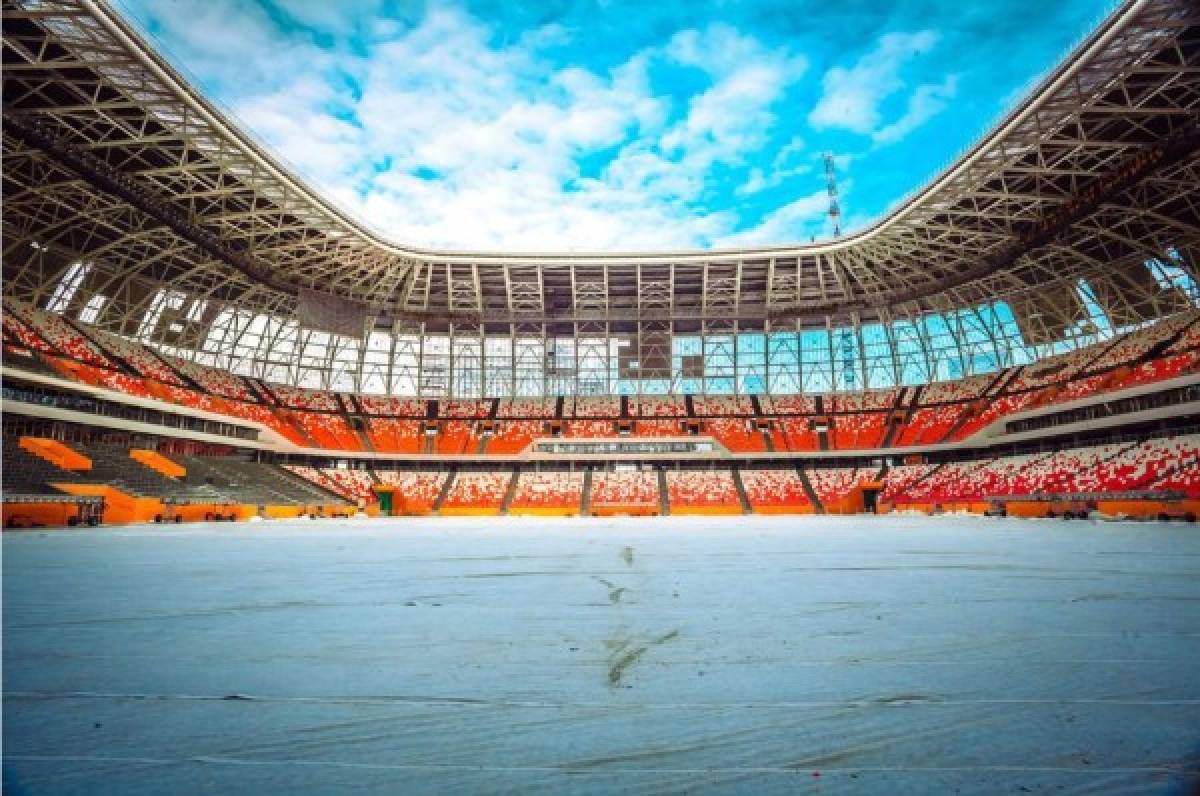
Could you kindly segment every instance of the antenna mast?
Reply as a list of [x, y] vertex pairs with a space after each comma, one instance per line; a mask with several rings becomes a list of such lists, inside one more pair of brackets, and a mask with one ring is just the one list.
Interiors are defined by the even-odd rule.
[[838, 199], [833, 152], [825, 152], [823, 156], [829, 205], [828, 215], [832, 223], [834, 237], [840, 237], [840, 218], [841, 214]]

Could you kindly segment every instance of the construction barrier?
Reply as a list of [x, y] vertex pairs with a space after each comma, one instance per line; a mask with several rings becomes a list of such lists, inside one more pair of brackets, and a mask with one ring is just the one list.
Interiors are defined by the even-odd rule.
[[670, 507], [671, 514], [677, 516], [682, 515], [715, 516], [740, 515], [744, 513], [740, 505], [701, 506], [677, 506], [673, 504]]
[[6, 529], [44, 526], [49, 527], [66, 526], [79, 517], [80, 509], [77, 504], [68, 502], [31, 502], [5, 502], [0, 509], [0, 525]]
[[594, 516], [656, 516], [661, 512], [657, 504], [630, 504], [626, 505], [616, 504], [604, 504], [590, 506], [590, 513]]
[[500, 513], [500, 506], [493, 507], [442, 507], [438, 513], [442, 516], [498, 516]]
[[808, 514], [815, 514], [815, 507], [810, 503], [802, 504], [774, 505], [765, 505], [753, 506], [753, 510], [754, 514], [771, 515]]
[[529, 507], [511, 506], [508, 511], [508, 515], [513, 516], [532, 516], [555, 517], [564, 517], [577, 516], [581, 513], [579, 507]]

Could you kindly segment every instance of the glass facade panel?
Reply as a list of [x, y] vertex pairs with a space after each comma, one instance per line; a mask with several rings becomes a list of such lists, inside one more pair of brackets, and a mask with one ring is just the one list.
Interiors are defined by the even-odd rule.
[[[1061, 341], [1048, 345], [1029, 345], [1023, 340], [1010, 305], [1001, 301], [948, 313], [930, 313], [915, 319], [797, 331], [658, 334], [655, 357], [665, 357], [669, 344], [670, 378], [637, 379], [631, 347], [639, 343], [635, 334], [607, 335], [599, 331], [573, 337], [560, 334], [546, 338], [530, 333], [480, 335], [476, 330], [423, 335], [419, 326], [405, 326], [401, 332], [377, 328], [361, 341], [302, 328], [297, 322], [225, 308], [214, 314], [198, 351], [162, 345], [164, 351], [233, 372], [302, 387], [403, 396], [482, 398], [518, 396], [680, 394], [820, 394], [921, 384], [990, 373], [1109, 339], [1126, 331], [1109, 325], [1086, 281], [1077, 286], [1086, 313]], [[1187, 270], [1169, 258], [1147, 264], [1163, 291], [1196, 304], [1197, 287]], [[173, 304], [177, 295], [161, 290], [148, 302], [146, 321]]]

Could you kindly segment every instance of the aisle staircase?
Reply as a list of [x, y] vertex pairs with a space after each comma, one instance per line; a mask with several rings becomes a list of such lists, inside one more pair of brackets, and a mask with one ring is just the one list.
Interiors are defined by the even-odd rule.
[[457, 469], [453, 469], [448, 473], [438, 494], [431, 508], [432, 513], [437, 514], [441, 509], [452, 489], [458, 473]]
[[739, 468], [735, 467], [731, 469], [732, 478], [741, 508], [743, 514], [752, 514], [753, 512], [751, 505], [742, 480]]
[[507, 515], [516, 493], [521, 472], [520, 466], [513, 467], [513, 471], [506, 489], [500, 506], [499, 513], [502, 516]]
[[805, 470], [802, 465], [797, 464], [796, 469], [803, 489], [814, 509], [814, 513], [819, 514], [826, 514], [825, 509], [810, 481]]
[[898, 391], [896, 400], [890, 409], [887, 424], [887, 430], [880, 444], [880, 448], [890, 448], [900, 431], [908, 425], [916, 408], [919, 396], [923, 388], [919, 386], [914, 387], [903, 387]]
[[581, 497], [580, 516], [590, 516], [591, 512], [591, 496], [593, 475], [593, 471], [589, 469], [585, 471], [584, 476]]

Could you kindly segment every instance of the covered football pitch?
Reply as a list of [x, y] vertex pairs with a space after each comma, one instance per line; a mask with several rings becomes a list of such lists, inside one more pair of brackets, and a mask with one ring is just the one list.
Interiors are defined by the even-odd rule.
[[613, 791], [873, 792], [1182, 791], [1195, 781], [1200, 732], [1200, 533], [1186, 525], [890, 516], [615, 519], [449, 519], [338, 520], [6, 533], [4, 537], [4, 778], [9, 793], [190, 792], [590, 792]]

